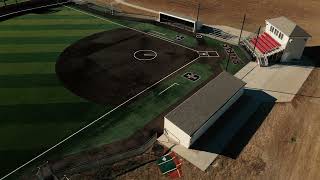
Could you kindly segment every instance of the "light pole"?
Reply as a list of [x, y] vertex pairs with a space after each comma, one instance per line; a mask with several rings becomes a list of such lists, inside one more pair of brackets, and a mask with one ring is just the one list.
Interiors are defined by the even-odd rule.
[[246, 14], [244, 14], [244, 16], [243, 20], [240, 34], [238, 44], [239, 46], [241, 39], [243, 30], [246, 18]]

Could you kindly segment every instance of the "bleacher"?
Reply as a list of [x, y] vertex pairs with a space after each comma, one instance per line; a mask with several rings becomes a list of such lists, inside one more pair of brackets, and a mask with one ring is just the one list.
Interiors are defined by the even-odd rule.
[[263, 54], [265, 54], [273, 51], [277, 49], [282, 45], [279, 43], [268, 34], [265, 31], [264, 33], [258, 36], [258, 38], [255, 38], [257, 37], [251, 39], [250, 42], [254, 47], [255, 45], [257, 49]]

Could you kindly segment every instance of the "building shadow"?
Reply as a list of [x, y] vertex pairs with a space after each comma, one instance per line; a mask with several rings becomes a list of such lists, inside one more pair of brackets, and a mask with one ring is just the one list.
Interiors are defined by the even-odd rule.
[[190, 148], [191, 149], [209, 152], [218, 154], [226, 156], [231, 158], [236, 159], [255, 133], [259, 128], [271, 110], [275, 103], [276, 99], [262, 91], [254, 90], [247, 90], [246, 88], [244, 95], [234, 104], [208, 129]]
[[307, 59], [307, 60], [312, 62], [315, 66], [316, 67], [320, 67], [320, 46], [311, 46], [309, 47], [305, 47], [303, 55], [303, 57]]

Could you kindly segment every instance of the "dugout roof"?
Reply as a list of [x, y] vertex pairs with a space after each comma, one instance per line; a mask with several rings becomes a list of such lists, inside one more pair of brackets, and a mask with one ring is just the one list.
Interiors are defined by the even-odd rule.
[[216, 78], [212, 80], [190, 97], [169, 113], [166, 118], [186, 133], [191, 136], [199, 129], [201, 128], [203, 124], [207, 122], [207, 120], [222, 108], [228, 100], [230, 100], [239, 90], [245, 86], [245, 83], [241, 80], [233, 76], [226, 72], [223, 72], [216, 77]]

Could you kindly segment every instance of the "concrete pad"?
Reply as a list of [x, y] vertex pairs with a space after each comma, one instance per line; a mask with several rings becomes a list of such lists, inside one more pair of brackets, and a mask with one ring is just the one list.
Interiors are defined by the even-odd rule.
[[[250, 63], [238, 72], [235, 76], [241, 79], [247, 83], [246, 88], [256, 90], [261, 90], [276, 98], [278, 102], [290, 102], [298, 92], [301, 87], [313, 69], [313, 67], [307, 66], [282, 65], [275, 65], [268, 67], [263, 67], [257, 66], [252, 69], [253, 65]], [[250, 68], [251, 70], [244, 77], [244, 75]]]
[[252, 71], [255, 67], [260, 66], [255, 62], [249, 62], [249, 63], [236, 73], [234, 76], [240, 79], [242, 79]]
[[216, 158], [218, 155], [218, 154], [202, 151], [190, 149], [188, 149], [178, 144], [178, 143], [164, 135], [163, 135], [159, 137], [158, 140], [161, 144], [169, 148], [171, 148], [173, 145], [172, 151], [173, 151], [183, 158], [185, 159], [201, 170], [204, 171], [207, 169]]

